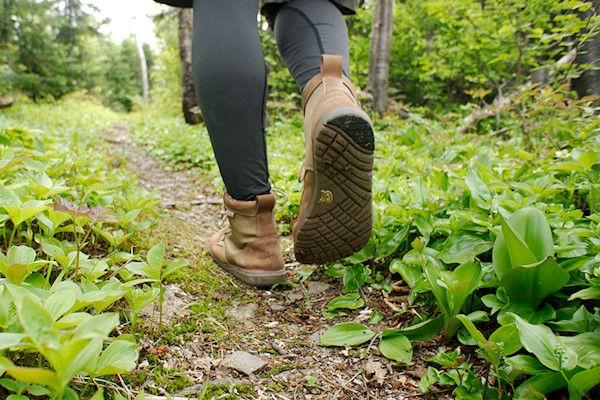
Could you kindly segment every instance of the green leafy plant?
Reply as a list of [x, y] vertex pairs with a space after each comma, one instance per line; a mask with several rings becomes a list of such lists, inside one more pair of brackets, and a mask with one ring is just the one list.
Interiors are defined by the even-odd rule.
[[394, 361], [405, 364], [410, 364], [412, 361], [412, 346], [409, 339], [398, 330], [394, 329], [387, 329], [378, 334], [361, 324], [355, 323], [341, 323], [335, 325], [322, 334], [320, 341], [321, 346], [356, 346], [372, 340], [374, 337], [379, 338], [379, 350], [382, 355], [387, 358]]
[[460, 325], [459, 321], [456, 317], [460, 312], [468, 297], [477, 287], [481, 278], [481, 268], [477, 262], [469, 262], [459, 266], [453, 271], [439, 271], [435, 265], [429, 264], [425, 265], [424, 270], [432, 291], [437, 299], [439, 307], [444, 318], [444, 333], [447, 340], [453, 337]]
[[553, 257], [554, 252], [552, 236], [549, 224], [543, 214], [535, 208], [525, 208], [517, 211], [507, 220], [501, 217], [502, 229], [494, 244], [493, 258], [494, 270], [500, 282], [500, 286], [508, 298], [504, 310], [512, 310], [522, 315], [527, 311], [533, 312], [538, 310], [541, 303], [550, 295], [560, 290], [569, 280], [569, 273], [562, 268]]
[[188, 265], [187, 261], [181, 259], [173, 260], [165, 264], [165, 247], [163, 243], [158, 243], [149, 250], [146, 257], [146, 261], [136, 261], [126, 264], [125, 268], [130, 272], [144, 277], [146, 282], [151, 282], [157, 285], [158, 289], [159, 305], [159, 319], [161, 325], [162, 323], [162, 310], [164, 299], [165, 288], [164, 284], [164, 280], [181, 268]]

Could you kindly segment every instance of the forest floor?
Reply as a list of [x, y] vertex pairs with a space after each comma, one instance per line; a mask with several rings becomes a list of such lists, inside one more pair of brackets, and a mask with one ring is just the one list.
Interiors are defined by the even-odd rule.
[[[202, 181], [193, 170], [171, 171], [160, 161], [151, 156], [130, 137], [127, 125], [117, 125], [102, 135], [112, 148], [113, 165], [125, 167], [137, 175], [139, 184], [157, 195], [161, 210], [159, 221], [146, 238], [148, 243], [163, 241], [174, 257], [184, 257], [191, 262], [168, 286], [161, 324], [150, 309], [143, 318], [140, 359], [136, 370], [125, 380], [132, 390], [156, 394], [156, 398], [305, 399], [370, 399], [445, 398], [450, 392], [444, 391], [422, 394], [416, 384], [426, 371], [426, 360], [439, 352], [443, 343], [437, 339], [414, 344], [413, 365], [398, 366], [378, 355], [372, 341], [367, 349], [327, 348], [319, 346], [320, 334], [336, 322], [347, 322], [349, 317], [326, 319], [321, 314], [330, 300], [342, 293], [342, 284], [338, 279], [328, 278], [316, 267], [307, 279], [301, 271], [302, 266], [294, 261], [291, 237], [283, 237], [286, 264], [289, 274], [287, 283], [271, 290], [260, 290], [244, 285], [218, 269], [207, 254], [206, 238], [224, 222], [221, 199], [207, 183]], [[373, 330], [378, 331], [393, 324], [395, 303], [403, 303], [409, 288], [400, 286], [384, 299], [382, 292], [369, 287], [361, 291], [367, 305], [352, 318], [359, 323], [368, 320], [375, 309], [383, 311], [385, 318]]]

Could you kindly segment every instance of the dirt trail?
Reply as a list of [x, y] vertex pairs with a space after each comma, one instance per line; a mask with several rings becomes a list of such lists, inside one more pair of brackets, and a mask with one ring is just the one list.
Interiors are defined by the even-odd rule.
[[[165, 241], [177, 256], [185, 256], [200, 275], [211, 276], [221, 283], [217, 289], [204, 289], [201, 282], [194, 282], [190, 285], [171, 284], [166, 295], [164, 318], [171, 330], [147, 335], [141, 339], [142, 348], [139, 367], [134, 375], [146, 377], [136, 389], [153, 389], [167, 396], [166, 392], [156, 378], [157, 369], [171, 371], [173, 379], [182, 375], [187, 386], [169, 394], [181, 399], [186, 398], [196, 399], [206, 381], [212, 384], [228, 383], [235, 386], [232, 398], [279, 399], [396, 399], [422, 397], [415, 384], [425, 371], [423, 359], [435, 354], [432, 346], [415, 346], [415, 366], [397, 367], [378, 355], [373, 343], [367, 349], [329, 349], [318, 346], [320, 333], [337, 322], [366, 321], [374, 309], [382, 309], [381, 295], [368, 287], [362, 292], [368, 306], [361, 311], [338, 319], [324, 319], [321, 314], [329, 300], [342, 293], [340, 281], [327, 278], [316, 273], [309, 280], [276, 290], [258, 290], [239, 283], [216, 268], [206, 255], [206, 236], [218, 229], [223, 219], [221, 202], [202, 182], [198, 182], [191, 171], [167, 171], [161, 162], [150, 156], [129, 137], [127, 126], [117, 126], [104, 137], [113, 147], [116, 166], [120, 164], [137, 174], [139, 183], [148, 190], [155, 191], [164, 214], [159, 225], [172, 226]], [[210, 329], [176, 329], [189, 325], [190, 307], [208, 298], [228, 305], [223, 315], [206, 308], [197, 323], [201, 324], [209, 320], [210, 325], [220, 327], [221, 335], [211, 334]], [[285, 237], [286, 258], [291, 280], [298, 276], [298, 266], [291, 258], [291, 240]], [[387, 309], [385, 321], [376, 331], [388, 326], [393, 312]], [[171, 335], [177, 338], [165, 341], [163, 337]], [[432, 398], [444, 398], [439, 393]]]

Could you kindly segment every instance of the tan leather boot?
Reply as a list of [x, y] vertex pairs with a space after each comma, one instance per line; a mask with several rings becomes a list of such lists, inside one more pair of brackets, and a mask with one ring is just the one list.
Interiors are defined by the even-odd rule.
[[350, 255], [361, 248], [370, 238], [372, 226], [372, 198], [371, 194], [374, 142], [373, 129], [368, 115], [359, 107], [352, 84], [342, 73], [342, 57], [335, 55], [321, 55], [321, 73], [310, 80], [303, 92], [302, 101], [305, 115], [304, 130], [306, 144], [304, 165], [301, 174], [304, 184], [298, 219], [293, 228], [294, 250], [297, 260], [303, 263], [324, 263]]
[[257, 196], [255, 201], [238, 201], [225, 192], [224, 203], [230, 226], [218, 232], [209, 238], [209, 252], [218, 265], [245, 283], [256, 286], [270, 286], [285, 279], [284, 263], [281, 250], [280, 238], [277, 233], [273, 211], [275, 203], [275, 196], [271, 193]]

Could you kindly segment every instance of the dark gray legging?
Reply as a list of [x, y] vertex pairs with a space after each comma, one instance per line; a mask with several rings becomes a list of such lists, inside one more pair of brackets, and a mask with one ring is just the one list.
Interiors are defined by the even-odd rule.
[[[232, 197], [239, 200], [252, 200], [255, 196], [270, 191], [264, 125], [266, 90], [266, 72], [257, 23], [258, 0], [194, 0], [193, 58], [193, 76], [198, 100], [226, 188]], [[321, 54], [338, 54], [344, 57], [344, 73], [349, 76], [348, 59], [348, 33], [342, 14], [333, 4], [326, 0], [293, 0], [282, 6], [272, 9], [268, 19], [274, 20], [274, 29], [279, 50], [287, 66], [301, 90], [311, 78], [319, 72]]]

